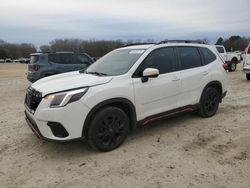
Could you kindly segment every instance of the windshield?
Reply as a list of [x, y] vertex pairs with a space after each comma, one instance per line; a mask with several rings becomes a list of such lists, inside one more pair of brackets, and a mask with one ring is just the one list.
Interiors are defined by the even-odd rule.
[[114, 50], [98, 60], [93, 64], [86, 70], [86, 73], [93, 73], [99, 75], [103, 75], [112, 76], [125, 74], [134, 64], [141, 56], [145, 51], [146, 50], [140, 49], [133, 50], [131, 49], [122, 49], [118, 50]]

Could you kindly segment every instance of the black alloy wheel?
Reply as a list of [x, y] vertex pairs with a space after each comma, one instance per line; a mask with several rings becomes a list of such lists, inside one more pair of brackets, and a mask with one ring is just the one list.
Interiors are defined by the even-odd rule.
[[129, 119], [125, 112], [120, 109], [116, 107], [107, 107], [97, 112], [97, 113], [90, 124], [90, 126], [88, 132], [88, 142], [91, 147], [98, 150], [103, 151], [110, 151], [118, 147], [123, 143], [127, 136], [129, 132]]
[[229, 67], [229, 72], [235, 72], [237, 68], [237, 63], [236, 62], [232, 62], [230, 66]]
[[246, 79], [249, 80], [250, 80], [250, 74], [246, 74]]
[[211, 117], [216, 114], [217, 111], [219, 106], [220, 98], [219, 92], [215, 89], [216, 88], [210, 87], [205, 90], [201, 99], [201, 107], [198, 112], [202, 117]]

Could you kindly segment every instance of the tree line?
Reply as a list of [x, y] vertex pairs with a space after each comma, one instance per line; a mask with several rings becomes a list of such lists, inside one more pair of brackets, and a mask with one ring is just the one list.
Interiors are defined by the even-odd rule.
[[[135, 43], [155, 43], [155, 41], [151, 39], [145, 40], [144, 41], [140, 40], [131, 40], [127, 41], [117, 40], [92, 40], [70, 39], [55, 39], [48, 44], [50, 45], [43, 45], [37, 50], [33, 44], [10, 44], [0, 40], [0, 59], [10, 58], [14, 59], [23, 58], [28, 58], [31, 53], [38, 52], [49, 53], [67, 51], [79, 53], [85, 52], [86, 53], [93, 57], [100, 57], [113, 50], [124, 46], [128, 44]], [[216, 44], [220, 45], [224, 45], [227, 51], [237, 51], [235, 50], [243, 51], [250, 42], [250, 38], [247, 38], [239, 36], [232, 36], [229, 38], [225, 38], [219, 37]], [[210, 42], [206, 39], [204, 39], [208, 43]]]
[[247, 47], [250, 42], [250, 38], [243, 37], [239, 36], [232, 36], [229, 38], [223, 39], [222, 37], [218, 38], [217, 42], [214, 44], [219, 45], [223, 45], [226, 49], [228, 51], [244, 51], [246, 47]]
[[33, 53], [37, 51], [34, 45], [30, 44], [12, 44], [6, 43], [2, 41], [0, 45], [0, 59], [4, 59], [9, 58], [13, 59], [24, 58], [28, 58], [31, 53]]
[[100, 40], [102, 41], [89, 40], [89, 41], [78, 39], [57, 39], [50, 42], [50, 45], [46, 45], [40, 46], [40, 51], [44, 53], [49, 52], [59, 52], [63, 51], [79, 53], [83, 52], [88, 54], [93, 57], [100, 57], [113, 50], [121, 47], [125, 45], [121, 40], [109, 41]]

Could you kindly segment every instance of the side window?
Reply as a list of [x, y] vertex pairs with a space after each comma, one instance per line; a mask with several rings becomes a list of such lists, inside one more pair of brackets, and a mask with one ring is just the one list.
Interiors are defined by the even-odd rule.
[[54, 63], [61, 64], [73, 64], [74, 62], [73, 55], [71, 54], [50, 54], [49, 57], [49, 61]]
[[48, 57], [49, 62], [57, 63], [58, 59], [57, 61], [57, 57], [56, 54], [49, 54]]
[[63, 64], [74, 64], [74, 56], [71, 54], [60, 54], [60, 62]]
[[85, 55], [81, 54], [82, 55], [75, 55], [75, 63], [78, 64], [83, 64], [90, 65], [92, 63], [90, 59]]
[[211, 52], [208, 48], [199, 48], [203, 56], [204, 60], [204, 64], [206, 65], [216, 60], [216, 58], [215, 54]]
[[155, 68], [159, 70], [160, 74], [163, 74], [175, 71], [175, 62], [174, 49], [170, 47], [166, 48], [163, 48], [152, 51], [146, 58], [136, 72], [137, 77], [138, 76], [142, 76], [142, 72], [147, 68]]
[[222, 47], [216, 47], [217, 51], [220, 53], [224, 53], [224, 48]]
[[202, 65], [201, 60], [201, 58], [198, 49], [195, 47], [178, 47], [178, 51], [181, 65], [181, 70], [189, 69], [201, 66]]

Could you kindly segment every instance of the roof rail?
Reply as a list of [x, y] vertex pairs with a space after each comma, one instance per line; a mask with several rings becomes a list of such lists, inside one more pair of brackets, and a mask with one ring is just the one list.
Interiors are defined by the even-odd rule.
[[157, 43], [131, 43], [129, 44], [124, 45], [124, 47], [134, 46], [139, 45], [152, 45]]
[[65, 53], [73, 54], [75, 52], [71, 51], [59, 51], [54, 53], [58, 54]]
[[165, 40], [158, 43], [158, 44], [173, 43], [191, 43], [202, 44], [206, 44], [206, 42], [201, 40]]

